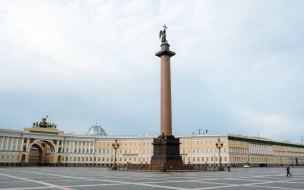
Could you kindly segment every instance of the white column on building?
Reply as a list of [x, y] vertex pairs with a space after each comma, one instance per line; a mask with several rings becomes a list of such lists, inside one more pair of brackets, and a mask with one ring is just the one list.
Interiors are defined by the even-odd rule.
[[87, 150], [87, 146], [88, 142], [87, 141], [83, 142], [85, 143], [84, 148], [84, 153], [88, 153]]
[[263, 154], [263, 145], [258, 145], [260, 152], [259, 150], [259, 154]]
[[10, 151], [14, 150], [13, 149], [14, 141], [15, 138], [13, 136], [11, 144], [11, 148]]
[[68, 147], [69, 151], [70, 154], [71, 151], [71, 147], [70, 149], [71, 145], [71, 141], [69, 141], [69, 149]]
[[0, 150], [3, 150], [3, 146], [4, 140], [5, 137], [3, 135], [2, 140], [1, 146]]
[[5, 146], [5, 151], [7, 151], [8, 147], [9, 137], [7, 137], [6, 148]]
[[71, 141], [73, 142], [73, 151], [71, 152], [76, 153], [75, 150], [75, 141]]
[[80, 154], [82, 150], [81, 148], [82, 144], [81, 146], [81, 141], [78, 141], [79, 146], [78, 150]]
[[29, 138], [27, 139], [26, 150], [29, 151]]
[[83, 153], [84, 153], [83, 150], [83, 142], [81, 140], [80, 143], [81, 141], [80, 146], [80, 152]]
[[16, 143], [15, 151], [18, 151], [19, 139], [18, 137]]
[[22, 138], [21, 146], [20, 147], [19, 151], [22, 151], [23, 149], [24, 142], [24, 138]]
[[64, 153], [66, 153], [67, 144], [67, 140], [65, 140], [64, 143]]
[[90, 150], [91, 150], [90, 146], [91, 148], [91, 142], [87, 142], [89, 143], [89, 152], [87, 153], [91, 153]]
[[79, 141], [75, 141], [77, 142], [77, 148], [76, 152], [79, 153]]
[[60, 152], [58, 151], [59, 145], [59, 140], [57, 140], [56, 145], [57, 152]]
[[[93, 141], [93, 153], [95, 154], [96, 153], [95, 150], [95, 141]], [[118, 154], [118, 151], [117, 152]]]

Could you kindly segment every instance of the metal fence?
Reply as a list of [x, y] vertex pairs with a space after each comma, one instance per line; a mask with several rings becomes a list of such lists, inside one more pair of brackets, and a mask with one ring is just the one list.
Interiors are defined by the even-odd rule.
[[[193, 171], [218, 171], [218, 167], [216, 166], [210, 166], [192, 165], [174, 166], [161, 167], [157, 167], [149, 165], [133, 165], [129, 166], [117, 166], [117, 171], [143, 171], [147, 172], [152, 171], [150, 172], [163, 171], [178, 171], [182, 172]], [[108, 170], [112, 170], [112, 166], [108, 166]]]

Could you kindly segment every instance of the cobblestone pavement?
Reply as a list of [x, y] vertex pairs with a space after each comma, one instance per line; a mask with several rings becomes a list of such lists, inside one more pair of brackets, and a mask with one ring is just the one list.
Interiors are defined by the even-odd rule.
[[124, 190], [133, 189], [139, 189], [143, 190], [152, 189], [172, 189], [176, 190], [193, 189], [197, 190], [214, 189], [218, 189], [239, 190], [244, 189], [248, 190], [259, 189], [304, 189], [304, 167], [291, 167], [291, 171], [292, 177], [286, 177], [286, 171], [284, 167], [274, 168], [232, 168], [231, 172], [224, 171], [222, 172], [215, 171], [205, 172], [169, 172], [165, 173], [157, 172], [145, 172], [109, 171], [105, 168], [85, 167], [0, 167], [0, 189], [7, 189], [83, 189], [120, 189]]

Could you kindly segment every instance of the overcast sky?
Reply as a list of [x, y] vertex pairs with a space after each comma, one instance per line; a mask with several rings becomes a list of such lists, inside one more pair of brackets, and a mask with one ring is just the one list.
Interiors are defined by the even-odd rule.
[[160, 59], [154, 55], [160, 48], [159, 32], [164, 24], [168, 25], [167, 38], [171, 48], [176, 54], [171, 60], [172, 103], [173, 113], [173, 133], [180, 135], [198, 133], [198, 129], [208, 130], [210, 134], [227, 133], [266, 137], [276, 140], [289, 140], [301, 143], [301, 135], [304, 135], [304, 36], [304, 1], [255, 0], [251, 1], [213, 1], [160, 1], [154, 0], [120, 1], [68, 1], [39, 0], [23, 1], [0, 0], [0, 127], [21, 130], [28, 127], [48, 114], [48, 121], [57, 124], [59, 130], [83, 134], [96, 122], [103, 127], [108, 134], [120, 135], [159, 134], [160, 118]]

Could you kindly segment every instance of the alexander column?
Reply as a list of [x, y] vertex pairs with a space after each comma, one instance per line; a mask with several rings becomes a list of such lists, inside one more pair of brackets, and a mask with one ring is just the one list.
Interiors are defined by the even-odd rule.
[[181, 169], [182, 165], [182, 159], [180, 155], [179, 148], [179, 138], [175, 138], [172, 134], [172, 122], [171, 99], [171, 91], [170, 62], [170, 58], [176, 54], [169, 50], [170, 45], [166, 39], [166, 25], [164, 25], [164, 30], [160, 32], [159, 36], [161, 39], [161, 51], [157, 52], [155, 55], [161, 58], [161, 106], [160, 111], [161, 113], [160, 130], [161, 135], [153, 139], [153, 155], [151, 159], [151, 166], [155, 168], [160, 168], [161, 171], [166, 171], [169, 169]]

